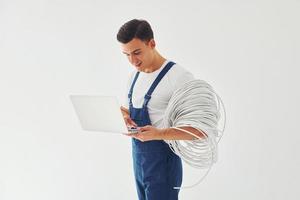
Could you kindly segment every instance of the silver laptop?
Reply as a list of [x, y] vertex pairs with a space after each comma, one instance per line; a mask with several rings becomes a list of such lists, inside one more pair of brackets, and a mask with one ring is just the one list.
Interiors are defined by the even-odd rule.
[[138, 131], [135, 129], [128, 129], [123, 118], [117, 98], [113, 96], [79, 95], [71, 95], [70, 97], [80, 123], [83, 130], [92, 131], [106, 132], [117, 133], [129, 133], [127, 132], [134, 133]]

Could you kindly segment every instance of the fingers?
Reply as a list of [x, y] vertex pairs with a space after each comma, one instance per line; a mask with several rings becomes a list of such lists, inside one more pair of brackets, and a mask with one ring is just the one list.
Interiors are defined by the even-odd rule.
[[126, 117], [124, 117], [126, 125], [129, 127], [137, 127], [137, 124], [128, 116]]
[[137, 124], [130, 118], [129, 117], [130, 124], [136, 127], [137, 127]]
[[126, 134], [126, 135], [141, 141], [143, 142], [144, 140], [142, 138], [143, 136], [141, 134], [137, 133], [130, 133]]
[[145, 140], [144, 135], [139, 133], [137, 134], [130, 136], [136, 139], [141, 141], [142, 142], [146, 141]]
[[140, 127], [140, 131], [146, 131], [150, 130], [152, 126], [146, 125], [148, 126]]
[[137, 133], [129, 133], [124, 135], [126, 135], [136, 139], [142, 141], [142, 142], [147, 141], [149, 140], [149, 136], [148, 133], [151, 133], [151, 129], [153, 132], [153, 128], [155, 127], [148, 125], [147, 126], [141, 127], [138, 128], [139, 132]]

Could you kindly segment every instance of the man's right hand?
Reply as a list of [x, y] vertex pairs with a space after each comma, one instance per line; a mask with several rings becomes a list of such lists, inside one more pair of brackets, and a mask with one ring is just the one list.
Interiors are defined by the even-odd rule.
[[123, 116], [125, 122], [127, 127], [133, 127], [137, 128], [137, 124], [131, 119], [129, 115], [125, 115], [127, 116]]
[[121, 106], [121, 108], [120, 108], [125, 122], [127, 127], [135, 127], [136, 129], [137, 125], [130, 117], [128, 109], [124, 108], [126, 107]]

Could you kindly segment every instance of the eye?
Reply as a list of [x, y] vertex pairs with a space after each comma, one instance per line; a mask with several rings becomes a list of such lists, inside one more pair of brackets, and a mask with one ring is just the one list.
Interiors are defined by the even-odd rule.
[[139, 51], [138, 52], [134, 52], [134, 55], [138, 55], [142, 52]]

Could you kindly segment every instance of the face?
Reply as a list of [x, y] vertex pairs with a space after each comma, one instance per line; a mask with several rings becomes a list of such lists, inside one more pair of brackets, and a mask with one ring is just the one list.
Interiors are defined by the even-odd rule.
[[148, 42], [145, 42], [139, 39], [135, 38], [129, 42], [121, 45], [122, 51], [126, 56], [131, 64], [135, 67], [136, 67], [138, 71], [146, 71], [150, 68], [154, 58], [154, 54], [155, 42], [153, 39]]

